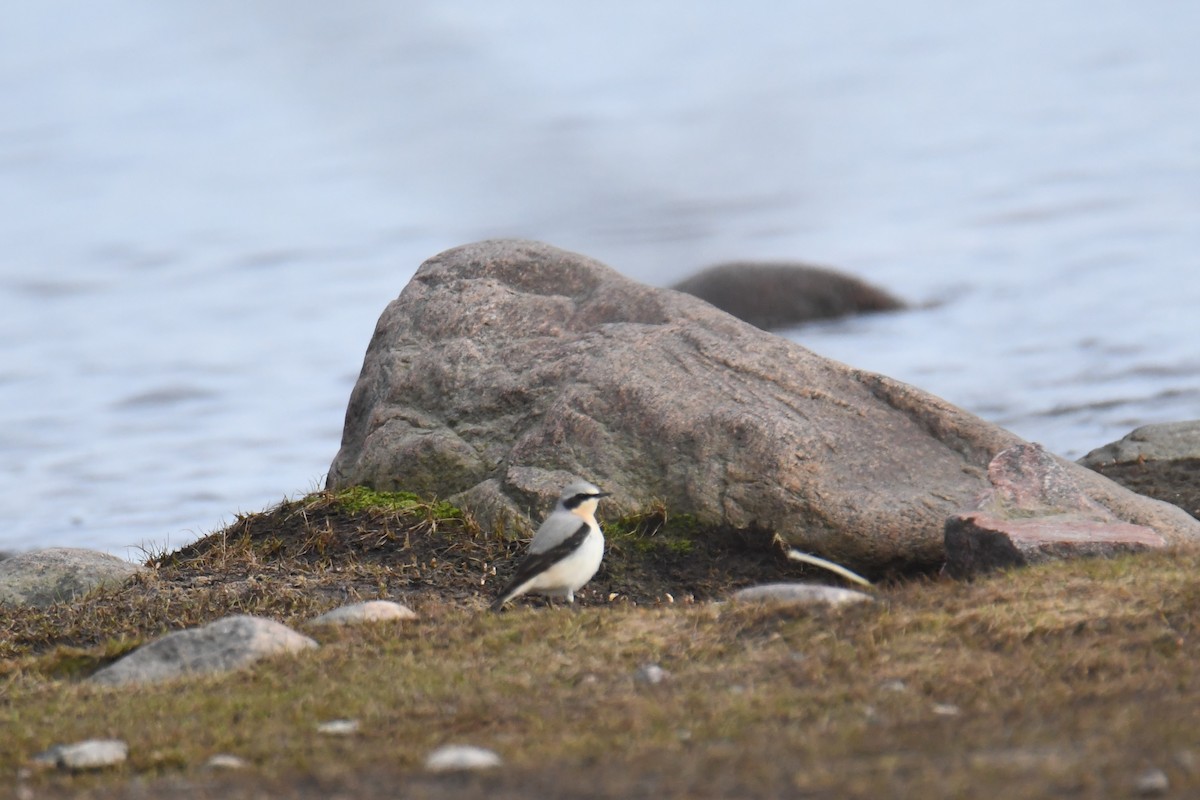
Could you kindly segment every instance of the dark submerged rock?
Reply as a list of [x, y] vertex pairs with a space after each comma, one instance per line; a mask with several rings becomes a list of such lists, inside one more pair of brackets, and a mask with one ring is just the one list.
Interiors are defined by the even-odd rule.
[[789, 263], [734, 262], [717, 265], [674, 285], [673, 289], [693, 295], [763, 330], [776, 330], [810, 321], [863, 313], [904, 309], [904, 303], [884, 290], [855, 277], [832, 270], [801, 264]]

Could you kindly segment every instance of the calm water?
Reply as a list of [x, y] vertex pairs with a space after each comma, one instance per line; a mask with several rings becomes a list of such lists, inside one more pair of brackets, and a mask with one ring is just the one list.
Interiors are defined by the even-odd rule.
[[1020, 3], [748, 2], [705, 10], [693, 2], [578, 4], [459, 2], [246, 2], [117, 0], [104, 4], [45, 1], [9, 7], [0, 40], [0, 466], [8, 515], [0, 530], [0, 550], [78, 544], [130, 557], [182, 544], [245, 512], [318, 487], [338, 446], [343, 411], [376, 317], [425, 257], [456, 244], [495, 235], [525, 235], [584, 252], [648, 283], [666, 284], [722, 258], [794, 258], [832, 265], [871, 279], [927, 309], [806, 328], [790, 334], [820, 353], [917, 384], [1065, 455], [1075, 457], [1144, 423], [1200, 417], [1200, 15], [1200, 5], [1181, 1]]

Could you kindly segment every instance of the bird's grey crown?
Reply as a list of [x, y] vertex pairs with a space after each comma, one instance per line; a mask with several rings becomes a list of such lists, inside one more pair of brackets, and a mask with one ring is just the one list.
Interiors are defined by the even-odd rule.
[[565, 487], [562, 492], [559, 499], [560, 505], [569, 510], [576, 508], [584, 502], [590, 499], [597, 499], [609, 495], [594, 485], [585, 481], [577, 481]]

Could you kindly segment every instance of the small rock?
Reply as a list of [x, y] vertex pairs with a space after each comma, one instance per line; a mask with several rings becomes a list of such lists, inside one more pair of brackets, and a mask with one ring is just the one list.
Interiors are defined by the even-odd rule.
[[316, 642], [273, 620], [245, 615], [238, 615], [221, 619], [201, 627], [172, 633], [146, 644], [114, 663], [94, 674], [90, 680], [99, 684], [116, 685], [155, 683], [188, 675], [220, 672], [245, 667], [264, 657], [318, 647]]
[[1119, 554], [1166, 548], [1166, 541], [1149, 527], [1123, 523], [1082, 520], [1065, 515], [1028, 519], [1004, 519], [979, 513], [958, 515], [949, 519], [946, 525], [946, 574], [960, 578], [994, 570], [1024, 566], [1045, 561], [1084, 557], [1111, 557]]
[[1135, 430], [1120, 440], [1090, 452], [1078, 462], [1136, 493], [1177, 506], [1195, 518], [1200, 518], [1200, 420], [1144, 426]]
[[904, 681], [900, 680], [889, 680], [880, 685], [880, 689], [891, 692], [900, 693], [906, 692], [908, 688]]
[[932, 710], [935, 715], [942, 716], [957, 716], [961, 714], [961, 710], [958, 706], [951, 704], [939, 704], [933, 704]]
[[231, 754], [216, 754], [209, 758], [205, 765], [206, 768], [216, 770], [226, 770], [242, 769], [249, 766], [249, 762], [242, 758]]
[[645, 664], [638, 668], [634, 675], [635, 682], [648, 685], [657, 685], [670, 678], [670, 672], [655, 664]]
[[947, 574], [962, 578], [997, 569], [1023, 566], [1044, 561], [1089, 556], [1105, 556], [1167, 547], [1168, 541], [1152, 528], [1123, 521], [1080, 489], [1075, 475], [1038, 445], [1020, 444], [1001, 451], [988, 466], [988, 476], [993, 488], [980, 500], [975, 510], [965, 511], [947, 518], [944, 530]]
[[1077, 462], [1092, 469], [1111, 464], [1134, 463], [1162, 460], [1200, 459], [1200, 420], [1145, 425], [1135, 429], [1120, 440], [1092, 450]]
[[771, 583], [741, 589], [733, 594], [732, 599], [739, 602], [773, 602], [800, 605], [827, 605], [836, 607], [864, 602], [873, 602], [874, 598], [867, 594], [853, 590], [819, 584], [797, 583]]
[[358, 720], [342, 719], [320, 723], [317, 727], [317, 732], [322, 734], [331, 735], [350, 735], [358, 732], [360, 725]]
[[495, 752], [480, 747], [468, 745], [447, 745], [434, 750], [427, 758], [425, 764], [426, 768], [433, 771], [449, 771], [483, 769], [497, 767], [502, 764], [502, 760]]
[[125, 761], [128, 756], [128, 745], [122, 740], [107, 740], [93, 739], [67, 745], [56, 745], [34, 757], [34, 762], [46, 765], [53, 765], [61, 769], [76, 771], [96, 770], [116, 765]]
[[417, 618], [417, 614], [406, 606], [392, 601], [374, 600], [339, 607], [308, 621], [307, 625], [315, 626], [324, 625], [341, 625], [393, 620], [412, 620]]
[[1139, 796], [1148, 797], [1162, 796], [1170, 789], [1170, 782], [1166, 773], [1158, 768], [1152, 768], [1143, 772], [1136, 777], [1134, 783], [1134, 790]]
[[100, 587], [120, 585], [135, 574], [145, 571], [144, 567], [105, 553], [81, 548], [64, 548], [60, 547], [22, 553], [0, 561], [0, 603], [45, 607], [58, 602], [70, 601]]

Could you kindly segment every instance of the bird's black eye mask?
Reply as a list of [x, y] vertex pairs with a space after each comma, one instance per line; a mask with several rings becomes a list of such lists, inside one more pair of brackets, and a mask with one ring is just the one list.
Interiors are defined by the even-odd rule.
[[579, 493], [564, 502], [564, 507], [570, 510], [578, 507], [587, 500], [598, 499], [609, 495], [607, 493], [602, 492], [600, 493]]

